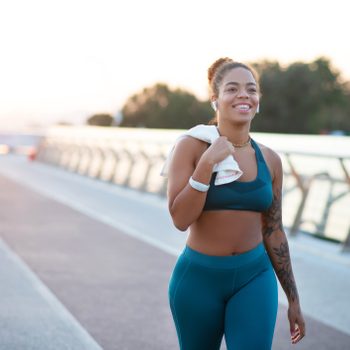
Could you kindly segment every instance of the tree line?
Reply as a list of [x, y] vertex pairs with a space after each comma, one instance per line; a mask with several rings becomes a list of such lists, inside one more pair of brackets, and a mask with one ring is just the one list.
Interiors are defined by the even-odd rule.
[[[349, 134], [350, 128], [350, 83], [342, 80], [340, 72], [333, 67], [329, 59], [321, 57], [309, 63], [295, 62], [283, 68], [277, 61], [262, 61], [250, 64], [259, 72], [262, 96], [260, 104], [260, 111], [252, 124], [252, 131], [261, 132], [292, 133], [317, 134], [340, 130]], [[197, 124], [207, 124], [214, 116], [209, 100], [201, 101], [193, 94], [183, 89], [171, 89], [167, 84], [158, 83], [153, 86], [145, 88], [129, 97], [126, 101], [121, 111], [122, 119], [118, 124], [122, 127], [136, 127], [174, 129], [187, 129]], [[90, 117], [86, 122], [91, 125], [100, 125], [107, 126], [116, 125], [114, 118], [107, 114], [98, 114]]]

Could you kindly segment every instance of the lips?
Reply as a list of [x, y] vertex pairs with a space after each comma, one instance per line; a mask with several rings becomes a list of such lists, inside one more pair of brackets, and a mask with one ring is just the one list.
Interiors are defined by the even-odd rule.
[[251, 105], [250, 104], [240, 103], [242, 104], [237, 104], [233, 106], [235, 108], [241, 111], [247, 111], [251, 109]]

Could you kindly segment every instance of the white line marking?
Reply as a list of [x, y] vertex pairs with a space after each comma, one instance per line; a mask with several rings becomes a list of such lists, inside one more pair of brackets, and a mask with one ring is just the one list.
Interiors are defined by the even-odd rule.
[[0, 250], [9, 260], [13, 262], [16, 266], [25, 276], [29, 281], [31, 285], [48, 304], [59, 317], [65, 324], [69, 324], [73, 331], [76, 336], [84, 343], [85, 349], [94, 350], [103, 350], [100, 346], [65, 307], [45, 285], [41, 281], [30, 269], [22, 259], [14, 253], [4, 241], [0, 237]]

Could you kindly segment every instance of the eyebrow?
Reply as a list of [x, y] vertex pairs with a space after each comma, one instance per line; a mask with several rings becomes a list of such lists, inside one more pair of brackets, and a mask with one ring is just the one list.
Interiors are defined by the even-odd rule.
[[[230, 85], [237, 85], [237, 86], [241, 85], [237, 82], [229, 82], [225, 84], [225, 86]], [[247, 86], [250, 85], [256, 86], [256, 83], [250, 82], [246, 84]]]

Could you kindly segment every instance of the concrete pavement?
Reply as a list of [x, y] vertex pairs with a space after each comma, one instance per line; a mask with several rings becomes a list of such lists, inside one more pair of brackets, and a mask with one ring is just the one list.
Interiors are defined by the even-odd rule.
[[[2, 225], [0, 235], [13, 252], [18, 255], [51, 291], [57, 300], [104, 349], [178, 349], [176, 336], [167, 302], [167, 282], [177, 255], [183, 247], [185, 235], [172, 228], [164, 200], [152, 195], [142, 194], [95, 181], [51, 167], [35, 163], [31, 164], [20, 158], [0, 158], [0, 178], [2, 203], [6, 203], [0, 214]], [[303, 236], [290, 240], [292, 260], [307, 326], [308, 337], [295, 346], [301, 349], [350, 349], [349, 305], [350, 256], [340, 254], [336, 245]], [[273, 349], [295, 349], [290, 343], [283, 291], [280, 295], [280, 302]], [[0, 349], [13, 349], [2, 346], [1, 341], [20, 342], [15, 335], [17, 322], [11, 324], [12, 332], [0, 331]], [[51, 324], [55, 330], [54, 322], [40, 320], [41, 315], [23, 311], [32, 324]], [[23, 298], [17, 288], [9, 286], [17, 312]], [[45, 327], [38, 327], [26, 333], [28, 337], [44, 339]], [[6, 248], [0, 250], [2, 257], [10, 249]], [[79, 345], [71, 345], [70, 349], [80, 349]], [[7, 317], [0, 316], [2, 322], [6, 323]], [[51, 344], [57, 338], [51, 337]], [[4, 306], [0, 300], [0, 310]], [[7, 266], [6, 271], [12, 270]]]
[[0, 350], [66, 350], [75, 349], [98, 350], [102, 349], [63, 305], [57, 299], [18, 256], [11, 251], [7, 244], [0, 240], [0, 282], [1, 288], [0, 311]]

